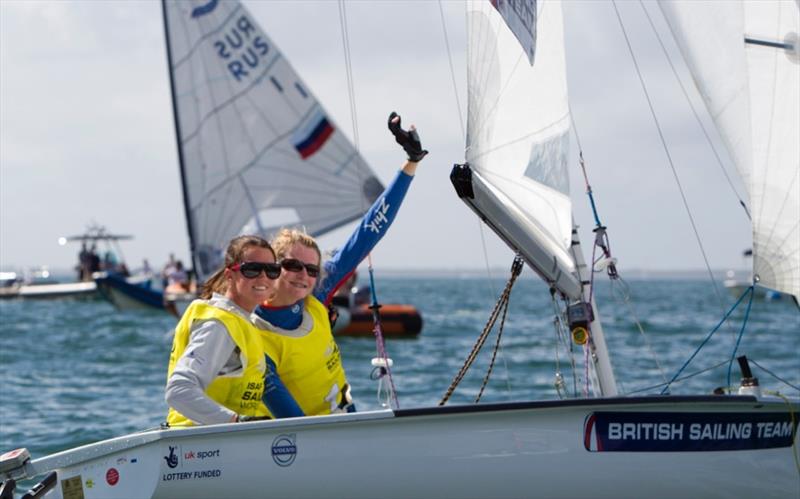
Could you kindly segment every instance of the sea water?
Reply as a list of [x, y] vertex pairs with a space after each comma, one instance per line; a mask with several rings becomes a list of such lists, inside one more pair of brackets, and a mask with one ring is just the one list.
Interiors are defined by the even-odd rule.
[[[164, 386], [175, 318], [161, 312], [119, 311], [100, 299], [11, 300], [0, 300], [0, 452], [26, 446], [34, 457], [156, 426], [165, 420]], [[659, 385], [676, 374], [736, 300], [721, 289], [715, 290], [710, 280], [663, 280], [629, 280], [627, 290], [621, 283], [597, 285], [596, 296], [621, 393], [655, 394], [663, 390]], [[411, 303], [420, 310], [424, 324], [417, 339], [387, 340], [386, 349], [395, 362], [392, 372], [401, 408], [437, 405], [481, 332], [506, 281], [484, 277], [441, 277], [418, 275], [412, 278], [377, 278], [378, 299], [383, 303]], [[584, 392], [583, 355], [578, 347], [559, 342], [554, 325], [554, 311], [548, 289], [526, 270], [513, 288], [499, 350], [480, 403], [559, 398], [554, 385], [556, 372], [563, 374], [563, 396]], [[763, 388], [797, 396], [798, 392], [769, 374], [763, 367], [794, 386], [800, 386], [800, 314], [794, 304], [786, 300], [774, 302], [754, 301], [737, 351], [758, 363], [751, 365]], [[685, 369], [681, 377], [697, 374], [669, 388], [672, 394], [708, 394], [727, 383], [728, 367], [746, 310], [746, 299]], [[339, 338], [343, 360], [359, 411], [378, 408], [377, 383], [370, 378], [376, 347], [372, 338]], [[448, 404], [471, 404], [478, 395], [492, 358], [501, 319]], [[737, 385], [741, 375], [734, 361], [731, 382]]]

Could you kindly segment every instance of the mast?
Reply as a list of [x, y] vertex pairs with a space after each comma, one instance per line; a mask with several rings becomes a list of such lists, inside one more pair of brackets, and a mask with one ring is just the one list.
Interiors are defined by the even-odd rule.
[[162, 9], [167, 57], [173, 115], [181, 179], [181, 184], [189, 241], [190, 256], [192, 260], [192, 267], [196, 273], [199, 268], [196, 258], [195, 237], [191, 216], [190, 203], [187, 188], [187, 178], [181, 141], [182, 136], [178, 114], [176, 99], [176, 88], [172, 69], [173, 65], [166, 0], [162, 0]]
[[589, 326], [590, 336], [585, 348], [589, 348], [590, 358], [593, 369], [592, 385], [595, 392], [601, 396], [609, 397], [619, 395], [608, 348], [606, 344], [598, 310], [593, 295], [590, 301], [587, 295], [588, 282], [583, 280], [583, 276], [588, 276], [592, 269], [587, 267], [581, 248], [577, 227], [573, 225], [572, 248], [572, 253], [576, 266], [576, 275], [582, 284], [582, 300], [591, 310]]

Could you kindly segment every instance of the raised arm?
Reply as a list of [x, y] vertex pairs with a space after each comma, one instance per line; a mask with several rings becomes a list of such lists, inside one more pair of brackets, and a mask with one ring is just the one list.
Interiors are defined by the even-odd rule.
[[415, 173], [418, 164], [429, 151], [422, 149], [417, 132], [413, 125], [408, 132], [401, 128], [400, 116], [393, 112], [389, 116], [388, 126], [397, 141], [404, 149], [408, 155], [408, 159], [393, 181], [377, 199], [366, 213], [358, 226], [344, 245], [338, 249], [332, 258], [325, 263], [326, 276], [319, 284], [314, 294], [317, 299], [328, 304], [334, 293], [344, 280], [350, 275], [384, 235], [394, 220]]

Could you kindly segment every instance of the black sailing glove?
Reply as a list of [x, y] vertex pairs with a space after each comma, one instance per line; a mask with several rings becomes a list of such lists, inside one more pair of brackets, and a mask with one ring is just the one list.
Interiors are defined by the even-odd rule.
[[428, 154], [427, 150], [422, 149], [417, 131], [413, 128], [407, 132], [401, 128], [401, 118], [396, 112], [392, 112], [389, 116], [388, 123], [388, 127], [396, 139], [396, 142], [402, 146], [408, 156], [408, 160], [414, 162], [419, 162]]

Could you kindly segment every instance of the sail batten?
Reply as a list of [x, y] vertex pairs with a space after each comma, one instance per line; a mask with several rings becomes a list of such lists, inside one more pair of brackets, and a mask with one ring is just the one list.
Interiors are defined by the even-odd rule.
[[[303, 227], [311, 234], [320, 235], [359, 218], [384, 188], [350, 141], [322, 107], [273, 42], [240, 2], [175, 1], [164, 0], [164, 18], [184, 195], [194, 266], [200, 280], [204, 280], [221, 264], [222, 250], [230, 239], [245, 232], [269, 237], [274, 230], [289, 223]], [[281, 210], [291, 212], [291, 218], [275, 218]]]

